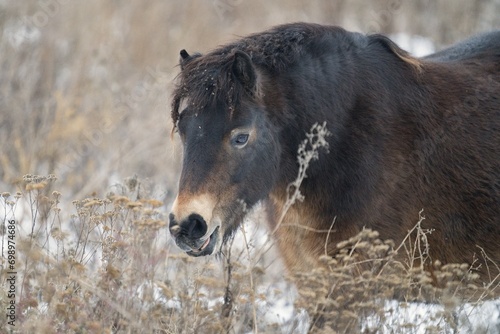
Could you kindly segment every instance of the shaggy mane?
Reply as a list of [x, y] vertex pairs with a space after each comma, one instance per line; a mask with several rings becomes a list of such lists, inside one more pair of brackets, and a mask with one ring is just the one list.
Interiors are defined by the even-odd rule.
[[297, 61], [304, 52], [306, 44], [312, 41], [314, 37], [326, 31], [336, 32], [344, 30], [341, 28], [307, 24], [289, 24], [280, 26], [267, 31], [251, 35], [229, 44], [220, 47], [203, 56], [196, 56], [186, 64], [177, 79], [178, 83], [173, 95], [171, 116], [175, 127], [179, 118], [181, 101], [188, 97], [190, 102], [197, 104], [189, 106], [199, 109], [216, 101], [221, 98], [229, 104], [228, 108], [234, 108], [239, 102], [244, 91], [243, 87], [238, 83], [231, 70], [232, 63], [235, 51], [243, 51], [249, 55], [255, 65], [271, 74], [280, 72]]
[[[236, 51], [242, 51], [249, 55], [256, 67], [271, 75], [279, 74], [293, 64], [305, 53], [309, 50], [308, 46], [313, 43], [322, 41], [328, 36], [338, 36], [339, 45], [348, 46], [353, 43], [366, 43], [366, 36], [362, 35], [363, 41], [339, 27], [300, 23], [282, 25], [260, 33], [253, 34], [231, 43], [221, 46], [205, 55], [196, 54], [183, 64], [183, 69], [177, 78], [178, 84], [173, 94], [171, 115], [175, 128], [180, 115], [180, 104], [183, 99], [189, 98], [190, 108], [202, 109], [218, 100], [227, 103], [229, 110], [234, 110], [244, 93], [244, 88], [234, 76], [231, 67]], [[368, 38], [369, 43], [378, 43], [391, 53], [418, 70], [421, 65], [418, 59], [412, 57], [389, 39], [381, 35], [372, 35]]]

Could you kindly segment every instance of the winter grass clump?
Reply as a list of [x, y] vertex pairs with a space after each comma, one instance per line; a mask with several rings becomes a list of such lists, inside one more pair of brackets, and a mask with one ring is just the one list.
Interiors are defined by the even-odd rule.
[[[225, 251], [221, 262], [213, 258], [195, 259], [180, 252], [170, 241], [162, 201], [149, 196], [136, 178], [127, 180], [113, 192], [101, 197], [93, 196], [73, 201], [73, 213], [64, 212], [60, 207], [61, 193], [53, 189], [57, 188], [56, 176], [25, 175], [19, 190], [14, 196], [7, 192], [1, 193], [2, 246], [6, 245], [5, 223], [10, 220], [16, 221], [16, 269], [18, 276], [16, 326], [8, 325], [5, 317], [1, 317], [0, 326], [10, 333], [203, 333], [251, 331], [255, 325], [265, 332], [272, 332], [270, 328], [276, 328], [276, 324], [255, 324], [258, 318], [249, 316], [249, 311], [259, 305], [259, 317], [267, 303], [263, 290], [249, 283], [248, 274], [251, 270], [256, 281], [261, 281], [263, 272], [242, 263], [246, 253]], [[0, 277], [3, 287], [8, 274], [6, 254], [2, 252]], [[5, 309], [9, 301], [5, 290], [1, 288], [0, 307]], [[275, 288], [274, 295], [282, 294]]]
[[[422, 216], [413, 230], [409, 231], [404, 241], [396, 247], [392, 240], [380, 240], [378, 232], [366, 229], [355, 236], [337, 245], [338, 251], [335, 256], [322, 256], [323, 267], [308, 272], [294, 275], [294, 279], [301, 288], [297, 306], [307, 310], [311, 319], [311, 330], [318, 333], [341, 332], [386, 333], [400, 332], [407, 333], [455, 333], [463, 331], [474, 331], [468, 316], [474, 308], [479, 307], [490, 298], [498, 295], [498, 278], [486, 285], [480, 283], [472, 265], [464, 264], [451, 264], [443, 265], [438, 261], [433, 262], [425, 256], [427, 247], [433, 247], [426, 242], [425, 235], [430, 231], [421, 228]], [[417, 317], [405, 316], [404, 309], [411, 309], [422, 314]], [[397, 255], [401, 250], [405, 250], [403, 257]], [[493, 319], [491, 326], [498, 326]]]

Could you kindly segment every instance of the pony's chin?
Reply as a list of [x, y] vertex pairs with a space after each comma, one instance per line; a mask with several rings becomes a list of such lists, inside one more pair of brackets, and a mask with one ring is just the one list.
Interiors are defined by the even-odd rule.
[[218, 243], [219, 239], [219, 227], [217, 227], [212, 234], [208, 237], [204, 243], [199, 249], [195, 250], [187, 251], [186, 253], [191, 256], [195, 257], [211, 255], [214, 251]]

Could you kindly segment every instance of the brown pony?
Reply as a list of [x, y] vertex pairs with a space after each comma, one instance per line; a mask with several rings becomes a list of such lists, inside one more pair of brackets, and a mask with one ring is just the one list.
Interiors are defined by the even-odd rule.
[[[337, 243], [354, 235], [365, 227], [377, 230], [382, 238], [400, 242], [416, 223], [423, 208], [425, 219], [421, 227], [434, 230], [428, 237], [431, 259], [447, 263], [470, 263], [484, 251], [493, 262], [500, 263], [500, 31], [485, 34], [424, 58], [413, 58], [386, 37], [348, 32], [337, 27], [299, 23], [279, 26], [218, 48], [206, 55], [181, 53], [181, 71], [173, 99], [172, 119], [183, 143], [183, 165], [178, 194], [170, 215], [170, 231], [178, 246], [192, 256], [203, 256], [217, 252], [238, 227], [248, 210], [259, 202], [265, 202], [270, 213], [270, 229], [275, 229], [287, 197], [287, 187], [298, 177], [297, 149], [314, 123], [327, 123], [329, 153], [322, 149], [319, 159], [308, 166], [307, 175], [299, 188], [305, 200], [296, 203], [288, 210], [275, 234], [279, 248], [289, 269], [302, 270], [317, 266], [319, 256], [325, 253], [326, 234], [313, 231], [333, 228], [328, 237], [327, 252], [334, 255]], [[483, 262], [478, 271], [486, 280], [487, 266]]]

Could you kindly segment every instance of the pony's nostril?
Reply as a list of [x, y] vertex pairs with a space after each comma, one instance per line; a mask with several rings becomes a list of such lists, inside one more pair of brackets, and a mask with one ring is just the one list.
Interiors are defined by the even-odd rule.
[[202, 237], [206, 234], [207, 230], [207, 225], [205, 221], [200, 215], [196, 214], [191, 214], [188, 219], [189, 220], [185, 223], [189, 225], [187, 227], [188, 237], [193, 240], [198, 239]]
[[169, 228], [170, 232], [173, 236], [177, 236], [181, 229], [179, 225], [175, 219], [175, 216], [171, 213], [169, 216], [170, 223], [169, 224]]

